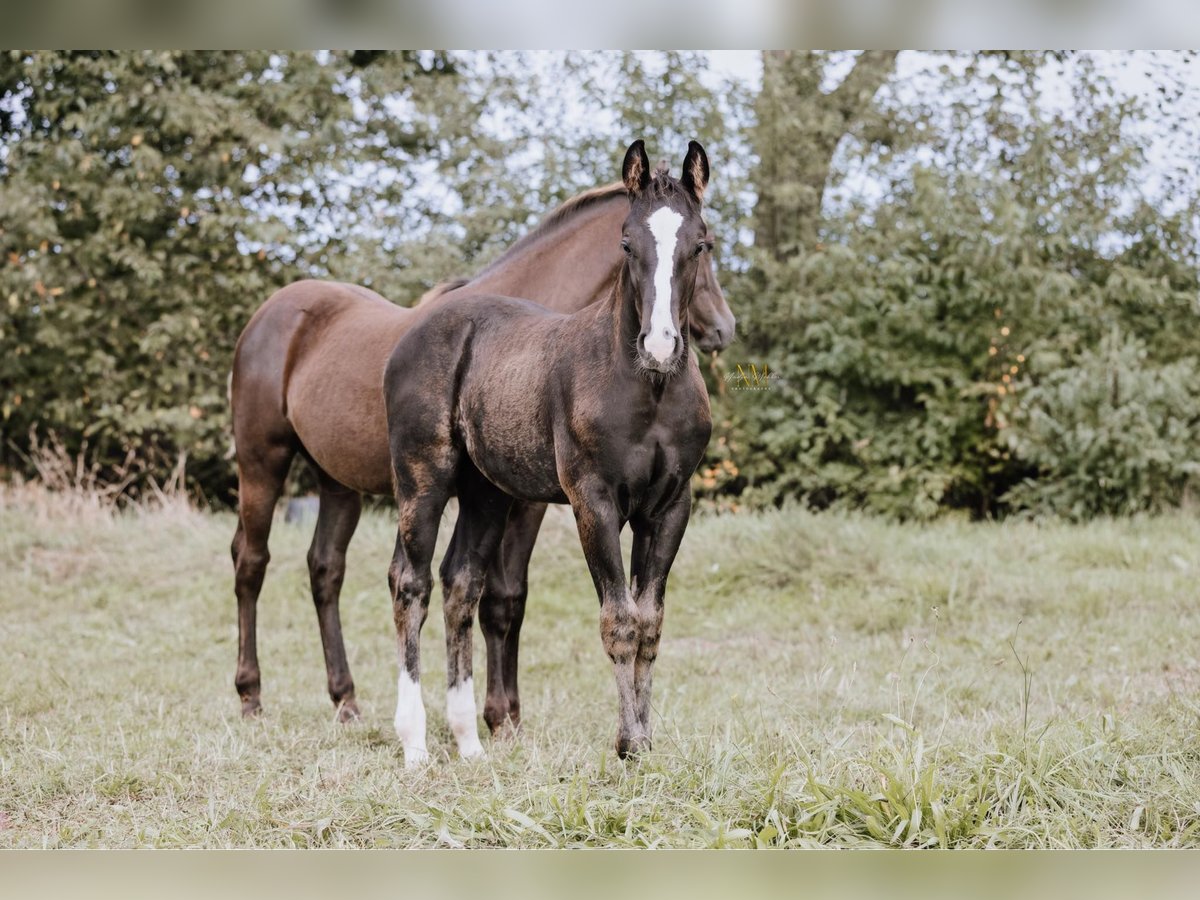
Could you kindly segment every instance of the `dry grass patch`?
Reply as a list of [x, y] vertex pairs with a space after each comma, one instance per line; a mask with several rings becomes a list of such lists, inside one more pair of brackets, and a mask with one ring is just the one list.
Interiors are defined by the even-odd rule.
[[0, 846], [1195, 846], [1200, 825], [1200, 754], [1194, 737], [1200, 708], [1200, 615], [1193, 586], [1200, 567], [1200, 525], [1183, 516], [1073, 526], [1037, 523], [897, 525], [863, 517], [780, 513], [695, 518], [675, 567], [656, 682], [656, 747], [636, 764], [614, 757], [615, 692], [598, 637], [596, 603], [568, 511], [552, 511], [535, 554], [521, 673], [526, 728], [516, 741], [492, 744], [485, 762], [454, 761], [443, 710], [444, 654], [438, 598], [425, 630], [424, 681], [436, 766], [406, 773], [390, 724], [395, 687], [394, 639], [384, 577], [394, 535], [388, 515], [366, 514], [352, 546], [342, 605], [347, 643], [366, 721], [346, 728], [334, 724], [304, 560], [312, 528], [276, 523], [259, 625], [266, 716], [241, 722], [232, 683], [237, 635], [229, 556], [233, 516], [201, 514], [174, 500], [127, 511], [26, 486], [0, 491]]

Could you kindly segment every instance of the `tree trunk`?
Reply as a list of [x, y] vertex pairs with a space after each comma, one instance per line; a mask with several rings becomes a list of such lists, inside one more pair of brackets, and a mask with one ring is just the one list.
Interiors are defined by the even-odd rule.
[[895, 70], [897, 51], [866, 51], [859, 55], [850, 73], [836, 89], [825, 94], [820, 88], [829, 56], [823, 52], [776, 50], [763, 52], [763, 86], [756, 102], [757, 124], [752, 132], [752, 142], [760, 161], [755, 219], [756, 242], [780, 261], [810, 252], [817, 246], [821, 209], [833, 158], [842, 137], [857, 130], [872, 107], [875, 95]]

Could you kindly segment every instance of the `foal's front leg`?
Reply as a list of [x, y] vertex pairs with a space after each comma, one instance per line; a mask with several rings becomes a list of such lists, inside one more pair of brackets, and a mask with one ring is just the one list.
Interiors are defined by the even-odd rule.
[[634, 598], [641, 626], [639, 645], [634, 671], [634, 683], [638, 720], [649, 744], [652, 731], [650, 720], [652, 673], [657, 654], [664, 614], [666, 581], [690, 517], [691, 500], [690, 487], [685, 484], [683, 491], [660, 515], [648, 517], [636, 517], [631, 522], [634, 538], [631, 564]]
[[630, 595], [623, 570], [620, 540], [621, 521], [615, 505], [605, 491], [599, 490], [571, 498], [582, 546], [600, 601], [600, 631], [604, 648], [613, 664], [619, 702], [619, 720], [616, 748], [619, 757], [624, 758], [648, 745], [648, 738], [637, 716], [635, 681], [635, 662], [639, 647], [641, 630], [637, 608]]

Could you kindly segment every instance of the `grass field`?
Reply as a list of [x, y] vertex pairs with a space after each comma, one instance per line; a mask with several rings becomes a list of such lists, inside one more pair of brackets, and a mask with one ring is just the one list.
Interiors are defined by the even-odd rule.
[[[348, 727], [333, 723], [304, 559], [311, 528], [276, 523], [258, 623], [265, 716], [242, 722], [232, 685], [237, 632], [228, 547], [235, 519], [178, 507], [115, 515], [25, 489], [6, 489], [0, 501], [0, 846], [947, 846], [951, 847], [1194, 846], [1200, 843], [1200, 604], [1200, 524], [1186, 516], [1073, 526], [1025, 523], [904, 526], [863, 518], [798, 512], [694, 518], [673, 573], [655, 685], [656, 748], [634, 764], [615, 758], [616, 692], [598, 637], [597, 606], [568, 510], [552, 511], [535, 554], [522, 660], [524, 730], [516, 740], [491, 744], [486, 762], [457, 761], [444, 716], [444, 661], [439, 594], [425, 630], [423, 679], [435, 766], [408, 773], [390, 725], [397, 667], [385, 573], [394, 534], [388, 515], [366, 515], [351, 550], [341, 612], [365, 721]], [[477, 692], [482, 690], [482, 640], [476, 636]]]

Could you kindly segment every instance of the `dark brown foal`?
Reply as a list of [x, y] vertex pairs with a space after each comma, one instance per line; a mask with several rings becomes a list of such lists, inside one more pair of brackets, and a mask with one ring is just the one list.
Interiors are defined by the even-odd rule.
[[[273, 511], [294, 456], [300, 454], [314, 467], [320, 491], [318, 520], [308, 558], [313, 595], [325, 657], [329, 693], [342, 720], [356, 717], [358, 710], [341, 632], [338, 603], [347, 548], [359, 519], [362, 493], [387, 494], [392, 490], [382, 389], [383, 370], [392, 347], [414, 320], [437, 305], [485, 292], [528, 297], [565, 313], [581, 309], [610, 292], [623, 258], [616, 239], [628, 210], [627, 188], [618, 182], [572, 198], [546, 217], [538, 227], [470, 281], [444, 285], [430, 292], [415, 311], [398, 307], [366, 288], [329, 282], [301, 281], [279, 290], [256, 313], [239, 340], [230, 384], [239, 477], [239, 522], [233, 545], [239, 625], [239, 647], [236, 683], [244, 715], [261, 710], [256, 638], [256, 606], [269, 556], [267, 549]], [[510, 516], [500, 554], [488, 576], [480, 618], [488, 653], [488, 695], [484, 717], [493, 731], [520, 720], [516, 653], [527, 591], [527, 566], [545, 506], [521, 504]], [[732, 339], [735, 324], [712, 270], [711, 259], [704, 256], [698, 275], [690, 322], [691, 336], [701, 350], [722, 349]]]
[[[432, 590], [431, 561], [440, 518], [450, 495], [459, 496], [459, 519], [441, 573], [445, 588], [449, 721], [462, 756], [479, 755], [471, 666], [472, 622], [515, 499], [536, 503], [571, 503], [600, 605], [602, 643], [613, 664], [619, 702], [617, 750], [622, 757], [650, 745], [651, 676], [661, 633], [667, 577], [688, 522], [691, 504], [690, 482], [712, 431], [708, 397], [696, 360], [688, 351], [689, 316], [707, 233], [699, 210], [710, 170], [702, 147], [691, 142], [679, 182], [664, 173], [652, 177], [641, 140], [626, 153], [622, 174], [631, 200], [619, 242], [625, 259], [609, 298], [569, 317], [524, 300], [495, 296], [467, 298], [437, 308], [403, 335], [390, 356], [383, 385], [399, 518], [397, 544], [389, 572], [400, 661], [395, 725], [409, 767], [428, 759], [420, 686], [420, 635]], [[620, 532], [627, 522], [634, 534], [630, 581], [622, 563]]]

